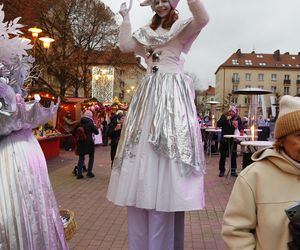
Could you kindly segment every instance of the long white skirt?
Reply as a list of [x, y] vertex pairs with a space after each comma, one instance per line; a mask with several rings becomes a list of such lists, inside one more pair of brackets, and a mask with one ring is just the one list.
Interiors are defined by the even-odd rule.
[[[181, 170], [185, 168], [182, 162], [186, 159], [195, 159], [198, 168], [202, 170], [205, 163], [199, 125], [196, 119], [196, 114], [191, 92], [185, 78], [181, 75], [167, 74], [159, 75], [155, 74], [146, 78], [138, 88], [132, 100], [120, 140], [108, 189], [107, 198], [115, 204], [122, 206], [133, 206], [138, 208], [151, 209], [164, 212], [185, 211], [202, 209], [204, 205], [204, 183], [203, 172], [196, 171], [185, 175]], [[153, 127], [158, 131], [149, 136]], [[156, 137], [159, 139], [153, 143], [152, 137]], [[173, 151], [173, 146], [179, 149]], [[175, 157], [169, 156], [174, 152]], [[180, 153], [182, 158], [176, 157]], [[158, 137], [160, 131], [162, 136]]]
[[64, 237], [63, 226], [60, 217], [55, 197], [49, 180], [46, 162], [42, 151], [38, 142], [29, 129], [11, 133], [11, 134], [0, 139], [0, 230], [0, 249], [37, 250], [43, 249], [48, 250], [54, 250], [69, 249]]

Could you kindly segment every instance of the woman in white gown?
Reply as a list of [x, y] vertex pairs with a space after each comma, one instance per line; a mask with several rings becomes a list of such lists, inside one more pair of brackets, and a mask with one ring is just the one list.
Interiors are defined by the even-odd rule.
[[[183, 237], [183, 211], [202, 209], [204, 205], [204, 188], [203, 177], [205, 170], [205, 162], [199, 125], [197, 121], [197, 114], [194, 104], [194, 90], [191, 79], [184, 74], [181, 53], [187, 53], [194, 40], [208, 21], [208, 16], [200, 0], [187, 0], [190, 9], [193, 17], [186, 20], [177, 20], [178, 15], [175, 9], [179, 0], [148, 0], [140, 5], [150, 5], [156, 13], [152, 20], [152, 24], [142, 27], [131, 35], [131, 27], [128, 10], [124, 2], [121, 6], [120, 14], [124, 17], [120, 32], [120, 47], [123, 52], [135, 51], [139, 55], [145, 58], [148, 67], [146, 75], [138, 87], [132, 99], [125, 123], [123, 128], [112, 171], [107, 195], [108, 199], [117, 205], [128, 207], [128, 223], [129, 249], [183, 249], [183, 238], [177, 246], [177, 231], [181, 232], [179, 237]], [[178, 228], [177, 215], [179, 215], [180, 221]]]
[[[57, 111], [57, 107], [52, 104], [50, 108], [45, 108], [40, 105], [38, 101], [33, 101], [29, 103], [24, 103], [22, 86], [25, 79], [31, 66], [32, 58], [28, 57], [25, 50], [30, 47], [28, 43], [16, 37], [18, 25], [16, 20], [8, 24], [2, 24], [9, 27], [11, 32], [8, 36], [4, 29], [0, 29], [0, 36], [2, 40], [0, 42], [0, 250], [10, 250], [61, 250], [68, 249], [64, 236], [62, 221], [60, 217], [54, 194], [49, 180], [46, 162], [42, 151], [37, 140], [32, 133], [32, 129], [47, 122], [53, 115]], [[0, 4], [0, 21], [4, 15]]]

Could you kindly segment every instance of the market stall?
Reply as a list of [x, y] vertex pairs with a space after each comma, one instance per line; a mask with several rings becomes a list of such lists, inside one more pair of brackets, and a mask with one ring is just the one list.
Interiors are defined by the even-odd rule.
[[43, 152], [46, 159], [46, 160], [59, 156], [60, 148], [60, 141], [64, 136], [64, 135], [57, 131], [55, 128], [48, 124], [45, 125], [35, 129], [33, 129], [33, 133], [37, 139], [41, 147]]

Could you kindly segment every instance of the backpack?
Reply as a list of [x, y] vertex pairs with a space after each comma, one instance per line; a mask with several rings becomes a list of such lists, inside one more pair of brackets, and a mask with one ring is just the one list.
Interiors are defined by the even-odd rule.
[[83, 127], [84, 126], [79, 126], [76, 130], [76, 137], [77, 141], [84, 141], [86, 140], [86, 136], [85, 131]]

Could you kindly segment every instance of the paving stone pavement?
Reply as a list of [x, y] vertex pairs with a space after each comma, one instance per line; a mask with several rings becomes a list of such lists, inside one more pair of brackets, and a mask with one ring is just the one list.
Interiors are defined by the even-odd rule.
[[[85, 178], [78, 180], [71, 173], [77, 162], [77, 157], [74, 153], [61, 150], [60, 156], [47, 161], [49, 174], [59, 207], [72, 210], [75, 214], [75, 219], [78, 229], [74, 237], [68, 242], [70, 249], [79, 250], [87, 249], [88, 250], [115, 250], [128, 249], [127, 244], [127, 227], [126, 208], [115, 206], [106, 199], [106, 194], [110, 173], [110, 147], [96, 146], [94, 169], [95, 178]], [[207, 166], [207, 173], [205, 177], [206, 206], [204, 210], [188, 212], [185, 213], [185, 250], [223, 250], [227, 249], [220, 235], [222, 218], [235, 178], [231, 177], [228, 185], [225, 178], [218, 178], [218, 164], [219, 156], [206, 156]], [[238, 156], [238, 163], [240, 166], [242, 156]]]

